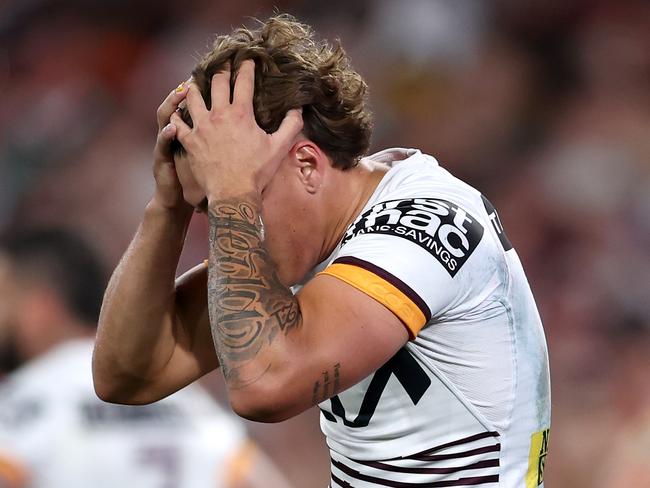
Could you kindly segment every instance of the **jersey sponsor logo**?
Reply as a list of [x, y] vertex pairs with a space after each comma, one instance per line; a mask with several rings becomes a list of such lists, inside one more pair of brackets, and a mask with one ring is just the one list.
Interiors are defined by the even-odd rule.
[[375, 205], [359, 217], [348, 229], [342, 241], [342, 245], [357, 236], [371, 233], [391, 235], [406, 239], [418, 245], [435, 257], [453, 278], [476, 248], [483, 235], [483, 226], [472, 216], [455, 204], [445, 200], [429, 198], [416, 198], [383, 202]]
[[535, 433], [531, 436], [531, 445], [529, 455], [529, 466], [526, 477], [526, 488], [535, 488], [542, 484], [546, 459], [548, 453], [550, 429], [546, 429]]

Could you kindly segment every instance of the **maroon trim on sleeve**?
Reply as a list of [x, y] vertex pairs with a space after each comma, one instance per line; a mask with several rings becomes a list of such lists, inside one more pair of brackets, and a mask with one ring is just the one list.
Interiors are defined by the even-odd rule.
[[398, 289], [411, 300], [420, 310], [424, 316], [427, 323], [431, 318], [431, 312], [428, 306], [420, 296], [410, 287], [405, 283], [385, 270], [367, 261], [351, 256], [345, 256], [336, 259], [332, 264], [344, 264], [356, 266], [366, 270], [380, 277]]

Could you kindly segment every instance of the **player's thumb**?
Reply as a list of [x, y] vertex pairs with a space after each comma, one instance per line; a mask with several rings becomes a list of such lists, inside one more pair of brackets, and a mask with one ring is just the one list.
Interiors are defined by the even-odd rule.
[[291, 146], [296, 136], [299, 134], [303, 127], [302, 108], [294, 109], [288, 111], [276, 132], [271, 135], [277, 152], [283, 152]]

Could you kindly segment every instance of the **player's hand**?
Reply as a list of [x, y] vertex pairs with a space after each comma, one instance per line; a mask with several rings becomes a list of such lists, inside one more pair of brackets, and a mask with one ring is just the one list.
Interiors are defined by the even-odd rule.
[[234, 87], [232, 104], [230, 100], [230, 67], [214, 75], [211, 81], [211, 110], [207, 109], [197, 86], [192, 83], [188, 89], [186, 103], [193, 122], [192, 128], [185, 124], [178, 114], [172, 114], [171, 121], [176, 127], [176, 136], [185, 149], [188, 163], [196, 181], [201, 187], [209, 202], [216, 199], [253, 192], [259, 195], [274, 175], [280, 163], [288, 152], [303, 126], [301, 109], [289, 110], [276, 133], [268, 134], [257, 125], [254, 115], [253, 104], [255, 64], [252, 60], [242, 62]]
[[176, 89], [172, 90], [157, 110], [158, 133], [154, 151], [153, 173], [156, 184], [154, 199], [156, 203], [167, 209], [174, 210], [180, 209], [188, 210], [192, 207], [183, 199], [183, 191], [176, 172], [171, 147], [171, 143], [176, 136], [177, 132], [176, 126], [170, 122], [170, 117], [176, 110], [181, 102], [186, 97], [190, 79], [179, 85]]

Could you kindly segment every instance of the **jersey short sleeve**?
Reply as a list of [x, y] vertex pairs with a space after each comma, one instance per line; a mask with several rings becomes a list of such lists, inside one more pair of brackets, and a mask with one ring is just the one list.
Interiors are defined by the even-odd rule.
[[466, 287], [460, 271], [476, 249], [484, 233], [483, 225], [465, 209], [450, 200], [441, 198], [398, 198], [384, 200], [373, 204], [357, 218], [347, 230], [342, 240], [340, 249], [331, 263], [322, 273], [336, 277], [374, 298], [393, 312], [406, 326], [413, 340], [422, 328], [434, 318], [445, 311]]

